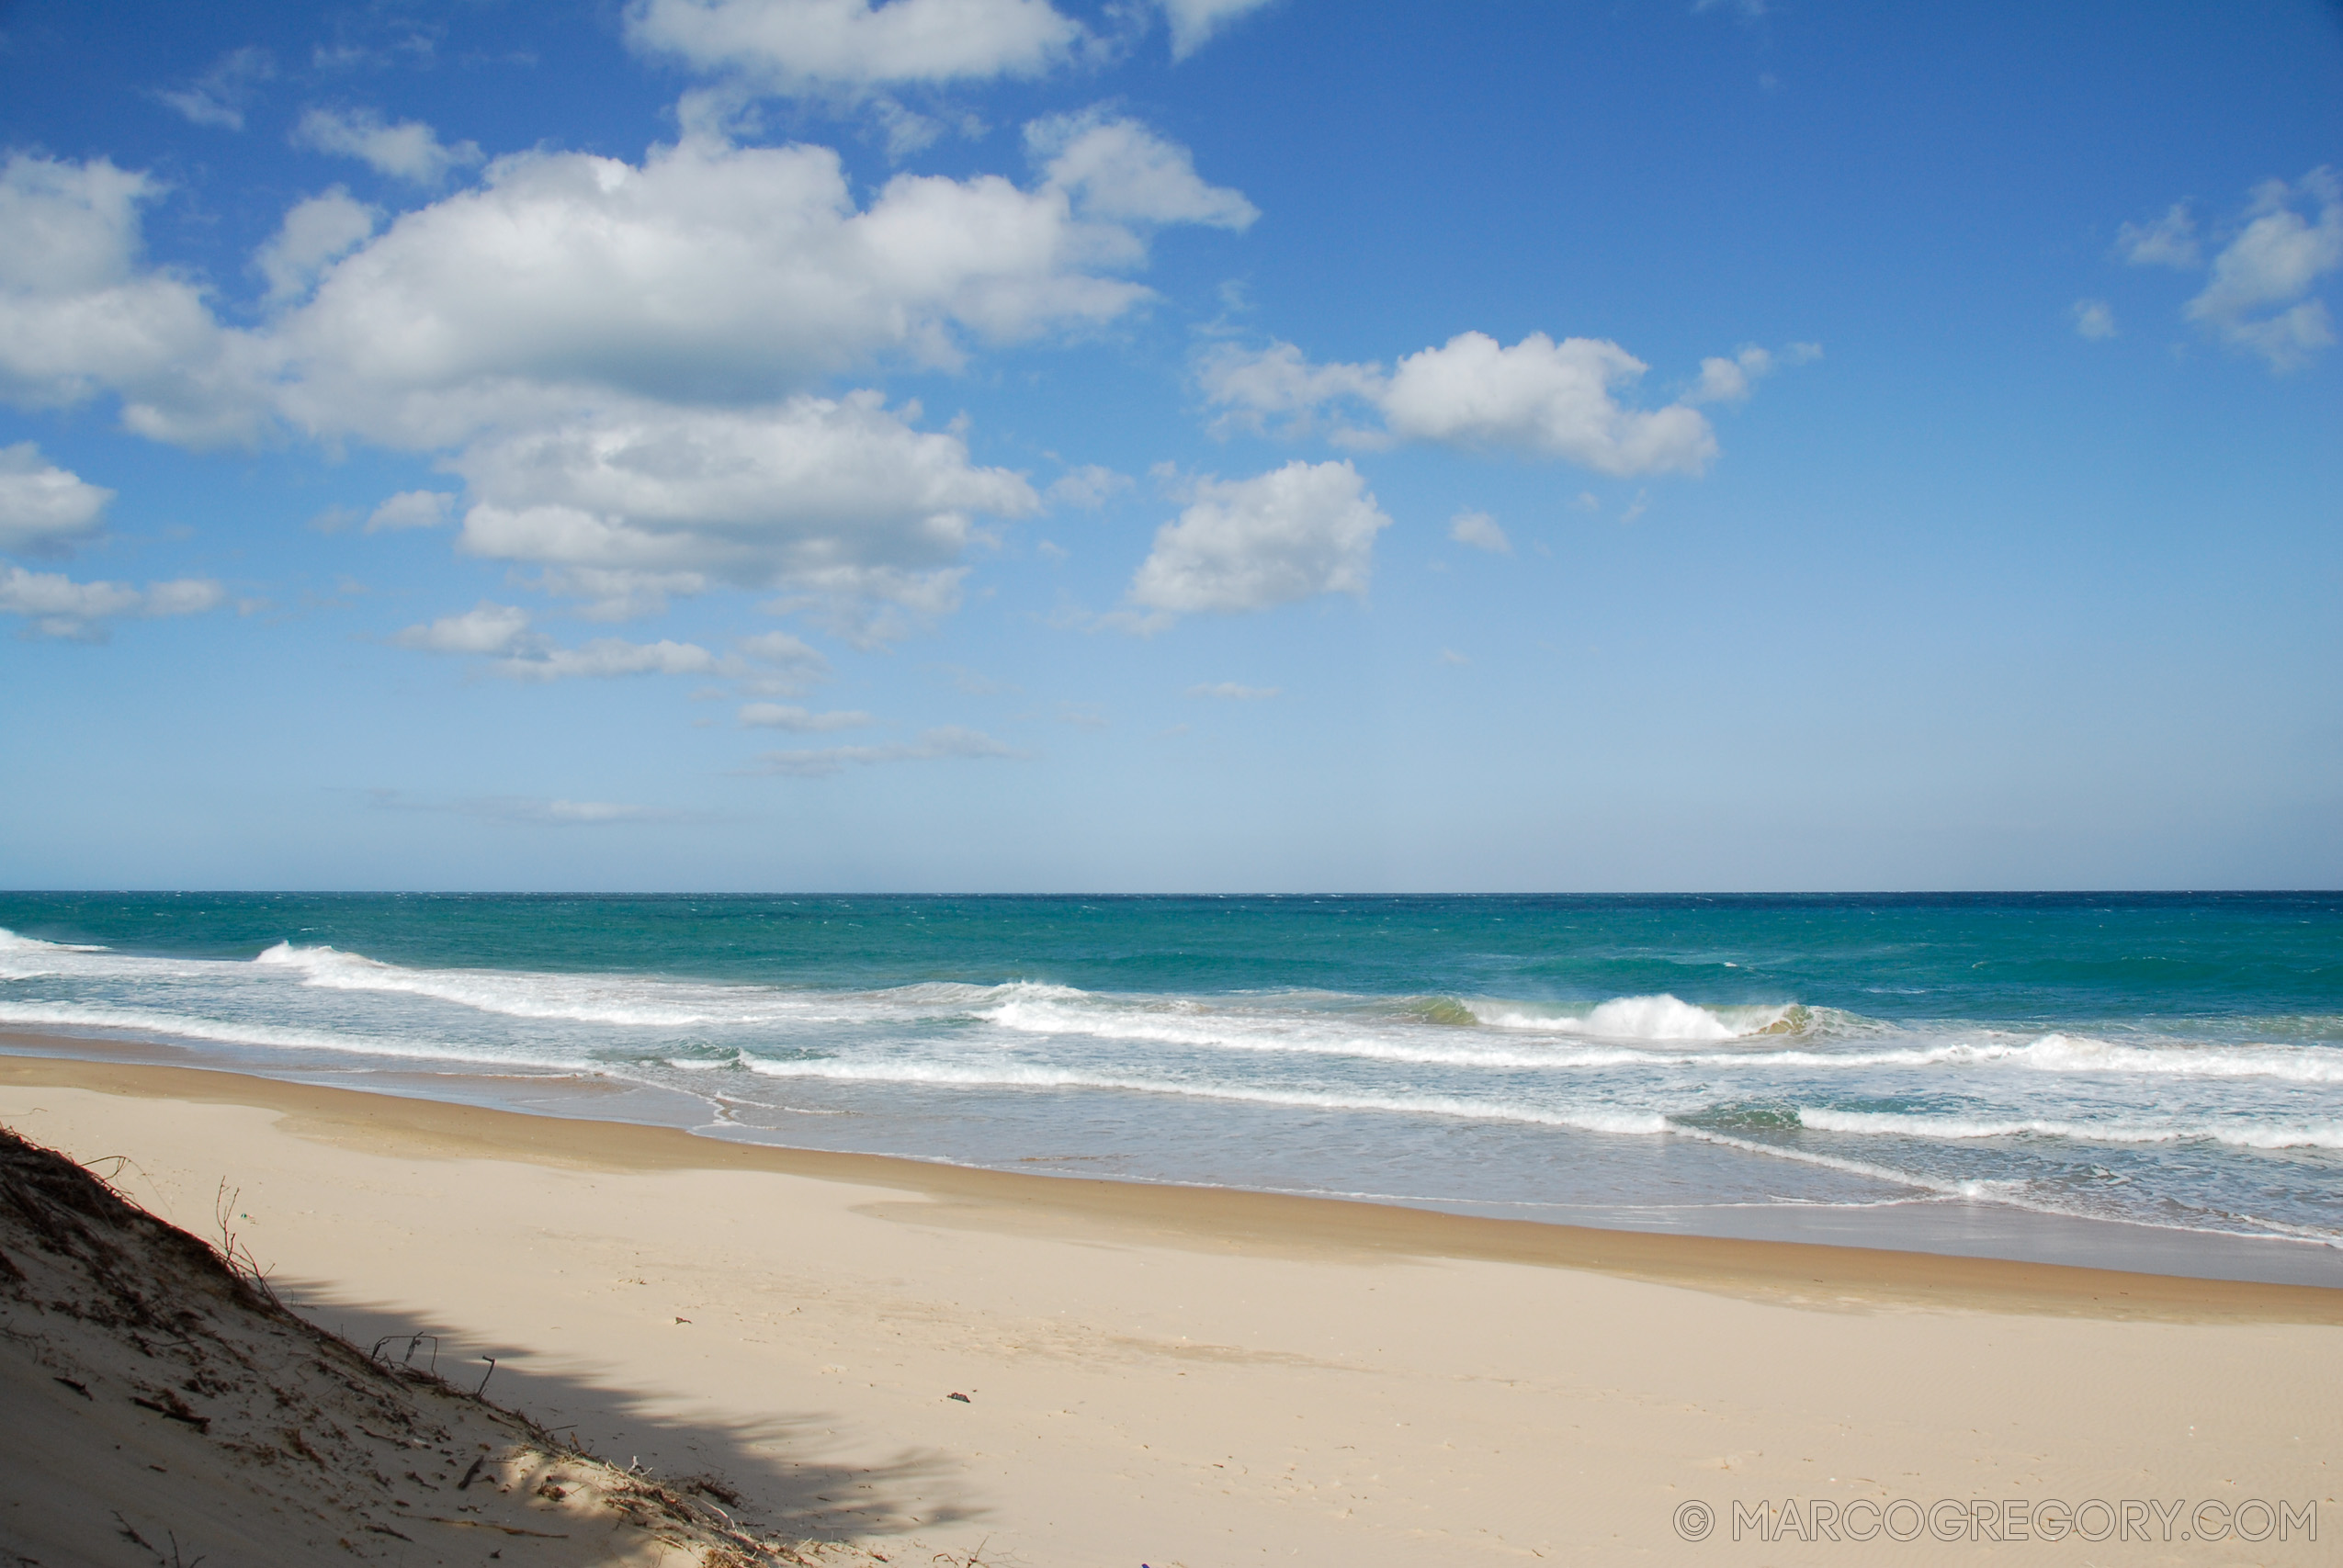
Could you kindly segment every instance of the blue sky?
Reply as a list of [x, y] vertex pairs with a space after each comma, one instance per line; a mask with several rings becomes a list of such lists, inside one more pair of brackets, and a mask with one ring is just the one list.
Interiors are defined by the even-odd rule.
[[2326, 5], [1332, 4], [1320, 0], [748, 0], [96, 7], [15, 0], [0, 27], [0, 884], [32, 886], [1081, 890], [1907, 888], [2343, 886], [2343, 10]]

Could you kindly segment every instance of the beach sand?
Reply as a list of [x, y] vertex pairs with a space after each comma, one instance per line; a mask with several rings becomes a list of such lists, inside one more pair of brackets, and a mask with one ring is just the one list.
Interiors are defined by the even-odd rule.
[[[490, 1393], [623, 1465], [722, 1477], [762, 1527], [857, 1543], [899, 1563], [1105, 1564], [1812, 1562], [2328, 1562], [2343, 1532], [2336, 1468], [2343, 1450], [2343, 1291], [2178, 1279], [1859, 1249], [1595, 1232], [1275, 1195], [1085, 1181], [725, 1144], [671, 1130], [549, 1118], [165, 1067], [0, 1057], [0, 1122], [84, 1161], [124, 1156], [117, 1185], [166, 1220], [204, 1233], [225, 1182], [243, 1240], [297, 1311], [365, 1346], [386, 1335], [436, 1335], [438, 1369], [467, 1383], [497, 1358]], [[1834, 1542], [1812, 1520], [1819, 1499], [1860, 1529], [1892, 1501], [1984, 1503], [1955, 1540]], [[2228, 1511], [2253, 1500], [2315, 1509], [2319, 1540], [2181, 1540], [2201, 1501]], [[1974, 1540], [2025, 1507], [2106, 1501], [2108, 1540]], [[1795, 1520], [1735, 1530], [1734, 1509], [1790, 1499]], [[1687, 1541], [1692, 1504], [1713, 1510], [1713, 1534]]]

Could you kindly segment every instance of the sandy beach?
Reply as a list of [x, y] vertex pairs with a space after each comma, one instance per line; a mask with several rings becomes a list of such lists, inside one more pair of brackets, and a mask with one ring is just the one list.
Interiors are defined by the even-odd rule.
[[225, 1183], [244, 1243], [300, 1313], [357, 1341], [431, 1334], [439, 1369], [468, 1383], [496, 1358], [491, 1393], [624, 1465], [721, 1476], [764, 1520], [897, 1562], [1015, 1564], [1410, 1563], [1485, 1561], [1848, 1562], [1877, 1559], [2229, 1563], [2326, 1562], [2343, 1526], [2334, 1461], [2343, 1431], [2343, 1292], [1864, 1250], [1597, 1232], [1235, 1191], [1106, 1183], [724, 1144], [672, 1130], [547, 1118], [173, 1068], [14, 1056], [0, 1060], [0, 1122], [85, 1162], [123, 1156], [117, 1184], [160, 1216], [200, 1234]]

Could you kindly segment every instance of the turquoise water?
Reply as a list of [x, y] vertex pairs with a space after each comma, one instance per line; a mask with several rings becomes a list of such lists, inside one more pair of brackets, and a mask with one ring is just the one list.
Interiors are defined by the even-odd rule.
[[985, 898], [0, 894], [0, 1029], [164, 1042], [209, 1065], [470, 1099], [538, 1100], [578, 1080], [623, 1089], [623, 1113], [737, 1136], [1029, 1168], [1370, 1196], [1495, 1213], [1735, 1233], [1839, 1235], [1860, 1215], [1868, 1239], [1913, 1242], [2017, 1220], [2121, 1222], [2170, 1235], [2343, 1247], [2343, 895], [1585, 897]]

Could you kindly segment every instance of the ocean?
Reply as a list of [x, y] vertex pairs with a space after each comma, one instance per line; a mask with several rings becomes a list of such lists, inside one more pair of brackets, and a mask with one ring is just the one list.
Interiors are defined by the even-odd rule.
[[569, 1115], [669, 1123], [712, 1135], [1049, 1173], [1337, 1195], [1504, 1217], [1715, 1235], [1814, 1239], [2343, 1285], [2343, 894], [1589, 897], [786, 897], [0, 893], [0, 1024], [16, 1050], [78, 1050]]

